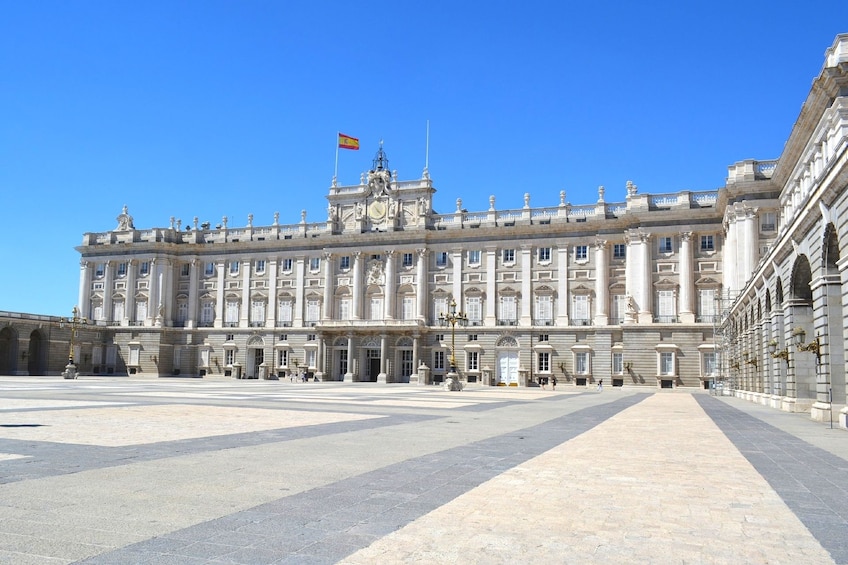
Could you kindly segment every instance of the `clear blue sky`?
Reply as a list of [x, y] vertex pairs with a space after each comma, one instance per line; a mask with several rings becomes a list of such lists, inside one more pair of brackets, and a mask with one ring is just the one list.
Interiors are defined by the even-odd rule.
[[333, 173], [336, 131], [360, 138], [362, 150], [340, 153], [339, 182], [354, 185], [369, 166], [380, 141], [401, 179], [419, 179], [424, 165], [426, 121], [430, 120], [430, 172], [436, 188], [435, 210], [451, 211], [458, 196], [469, 210], [487, 209], [489, 195], [496, 195], [498, 209], [521, 207], [527, 191], [533, 206], [556, 205], [563, 188], [574, 205], [594, 202], [599, 184], [606, 187], [606, 201], [623, 201], [627, 179], [650, 193], [715, 189], [723, 185], [728, 165], [739, 160], [777, 158], [836, 34], [848, 31], [848, 2], [733, 2], [436, 2], [148, 1], [5, 1], [0, 4], [0, 192], [2, 196], [0, 310], [65, 315], [78, 300], [78, 246], [84, 233], [112, 230], [123, 205], [127, 205], [137, 228], [167, 227], [170, 217], [219, 223], [227, 215], [231, 227], [243, 227], [252, 212], [255, 225], [270, 225], [277, 210], [282, 223], [297, 223], [304, 208], [309, 222], [326, 219], [326, 195]]

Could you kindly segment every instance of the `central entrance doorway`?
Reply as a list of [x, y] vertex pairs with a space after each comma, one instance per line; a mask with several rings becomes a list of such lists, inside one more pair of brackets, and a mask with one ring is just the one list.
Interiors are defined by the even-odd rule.
[[377, 378], [380, 372], [381, 367], [380, 350], [378, 349], [366, 349], [366, 370], [367, 368], [366, 380], [370, 382], [377, 382]]
[[517, 340], [511, 336], [504, 336], [495, 344], [498, 349], [496, 361], [496, 377], [498, 386], [518, 386], [519, 349]]

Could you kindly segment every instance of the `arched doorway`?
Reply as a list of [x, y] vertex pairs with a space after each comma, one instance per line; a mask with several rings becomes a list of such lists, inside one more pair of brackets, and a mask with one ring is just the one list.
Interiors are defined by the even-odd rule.
[[0, 375], [12, 375], [16, 373], [17, 369], [17, 332], [12, 328], [8, 326], [0, 330]]
[[496, 344], [496, 354], [497, 358], [496, 365], [496, 381], [498, 386], [518, 386], [519, 349], [517, 340], [511, 336], [503, 336]]
[[40, 330], [35, 330], [30, 335], [29, 342], [29, 346], [27, 354], [27, 368], [29, 376], [41, 376], [46, 375], [47, 365], [47, 342]]
[[[809, 338], [816, 336], [814, 325], [813, 294], [811, 285], [812, 279], [812, 272], [809, 260], [806, 255], [799, 255], [792, 269], [790, 284], [791, 299], [788, 304], [793, 335], [800, 330], [804, 331]], [[797, 399], [795, 410], [800, 411], [808, 410], [816, 396], [817, 364], [815, 356], [803, 353], [796, 350], [793, 355], [794, 382], [787, 382], [787, 396]]]
[[260, 366], [264, 361], [264, 352], [265, 340], [260, 336], [252, 336], [247, 343], [245, 375], [242, 377], [250, 379], [259, 379]]

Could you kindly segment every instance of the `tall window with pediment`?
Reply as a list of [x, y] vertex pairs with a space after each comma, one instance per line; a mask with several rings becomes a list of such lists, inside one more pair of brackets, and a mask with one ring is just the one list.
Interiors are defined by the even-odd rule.
[[658, 309], [657, 314], [659, 323], [670, 323], [676, 321], [676, 315], [675, 294], [673, 290], [660, 290], [658, 293]]
[[148, 312], [148, 303], [146, 299], [140, 299], [136, 301], [136, 312], [135, 320], [138, 324], [142, 322], [147, 318]]
[[499, 320], [509, 324], [514, 324], [517, 320], [517, 301], [515, 295], [500, 296], [500, 305]]
[[278, 321], [291, 324], [293, 316], [293, 307], [291, 299], [283, 299], [278, 302]]
[[441, 316], [446, 316], [448, 309], [448, 298], [443, 296], [438, 297], [434, 298], [434, 318], [437, 319]]
[[351, 320], [351, 299], [349, 296], [345, 296], [339, 299], [339, 310], [338, 312], [339, 320]]
[[205, 326], [213, 325], [215, 316], [214, 302], [210, 300], [202, 301], [201, 308], [201, 316], [200, 323]]
[[535, 318], [538, 323], [546, 324], [553, 320], [553, 296], [549, 294], [544, 295], [537, 295], [535, 298], [535, 308], [536, 306]]
[[700, 289], [698, 292], [698, 322], [705, 322], [712, 323], [716, 314], [716, 289]]
[[576, 325], [588, 325], [590, 318], [589, 295], [575, 295], [572, 299], [572, 313], [573, 319]]
[[261, 299], [254, 299], [251, 304], [250, 321], [251, 325], [255, 325], [264, 324], [265, 320], [265, 301]]
[[478, 326], [482, 321], [482, 296], [470, 296], [466, 298], [466, 312], [469, 322]]
[[239, 319], [239, 301], [236, 299], [228, 299], [226, 303], [225, 310], [225, 322], [228, 327], [234, 327], [238, 325]]
[[401, 320], [411, 320], [415, 319], [416, 312], [415, 311], [415, 297], [410, 295], [403, 295], [401, 303]]
[[312, 323], [320, 321], [320, 300], [315, 298], [307, 300], [305, 321]]
[[383, 296], [371, 296], [370, 301], [370, 320], [383, 320]]

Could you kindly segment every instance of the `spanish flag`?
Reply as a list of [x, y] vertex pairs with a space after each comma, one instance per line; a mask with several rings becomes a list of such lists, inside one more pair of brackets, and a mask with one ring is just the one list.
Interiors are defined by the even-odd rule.
[[338, 147], [344, 149], [355, 150], [359, 150], [359, 139], [344, 134], [338, 133]]

